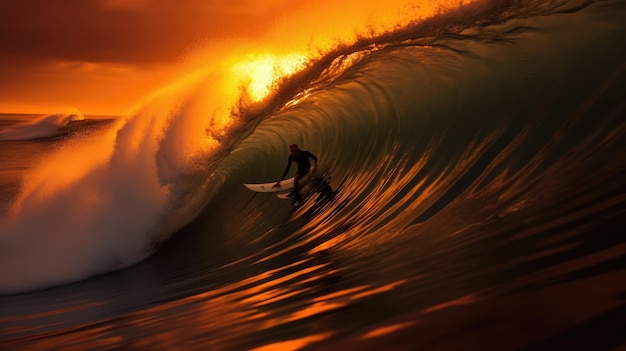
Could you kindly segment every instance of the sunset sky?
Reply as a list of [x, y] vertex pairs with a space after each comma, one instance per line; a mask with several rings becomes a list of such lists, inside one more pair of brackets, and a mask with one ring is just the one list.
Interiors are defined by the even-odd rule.
[[416, 1], [399, 0], [382, 2], [378, 1], [349, 0], [339, 2], [327, 0], [182, 0], [0, 0], [0, 113], [59, 113], [75, 107], [85, 114], [120, 114], [132, 107], [140, 98], [201, 63], [236, 49], [251, 53], [287, 54], [291, 51], [326, 49], [338, 40], [349, 40], [357, 32], [364, 32], [371, 28], [391, 26], [399, 20], [429, 15], [442, 1], [422, 1], [418, 6]]

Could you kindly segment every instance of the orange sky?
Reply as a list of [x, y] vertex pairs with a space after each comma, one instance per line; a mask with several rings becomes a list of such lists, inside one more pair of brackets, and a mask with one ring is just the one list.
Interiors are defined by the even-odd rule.
[[184, 72], [185, 61], [198, 63], [198, 56], [206, 61], [227, 48], [244, 47], [252, 53], [261, 53], [292, 50], [325, 49], [338, 39], [345, 40], [357, 31], [366, 31], [369, 26], [380, 27], [396, 21], [426, 15], [442, 1], [372, 0], [299, 0], [129, 0], [0, 0], [0, 112], [15, 113], [54, 113], [67, 111], [71, 107], [77, 108], [85, 114], [120, 114], [128, 110], [143, 96], [171, 81]]

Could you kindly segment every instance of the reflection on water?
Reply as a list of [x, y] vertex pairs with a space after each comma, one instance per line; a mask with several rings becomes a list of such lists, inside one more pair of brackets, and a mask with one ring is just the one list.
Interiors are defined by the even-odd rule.
[[304, 337], [299, 339], [284, 341], [279, 342], [267, 345], [252, 349], [251, 351], [285, 351], [298, 350], [308, 345], [328, 338], [332, 334], [328, 333], [329, 334], [321, 334]]
[[360, 339], [368, 339], [377, 337], [393, 333], [402, 329], [413, 326], [417, 323], [412, 321], [411, 322], [401, 323], [382, 327], [368, 332], [360, 337]]

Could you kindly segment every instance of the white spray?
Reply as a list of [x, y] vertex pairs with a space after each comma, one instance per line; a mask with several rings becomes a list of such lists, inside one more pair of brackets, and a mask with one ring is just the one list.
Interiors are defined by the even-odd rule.
[[82, 279], [97, 274], [121, 268], [140, 261], [150, 254], [155, 243], [167, 237], [190, 220], [200, 210], [191, 205], [202, 201], [183, 201], [190, 193], [202, 197], [197, 184], [188, 181], [206, 172], [207, 159], [220, 148], [219, 139], [235, 121], [231, 119], [231, 111], [240, 99], [240, 82], [217, 69], [194, 74], [158, 92], [137, 107], [124, 118], [120, 119], [111, 131], [95, 140], [70, 140], [28, 173], [19, 195], [8, 214], [0, 220], [0, 294], [39, 289]]

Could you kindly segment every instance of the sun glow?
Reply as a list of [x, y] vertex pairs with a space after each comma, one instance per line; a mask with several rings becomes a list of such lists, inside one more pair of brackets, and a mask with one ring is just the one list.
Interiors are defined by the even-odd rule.
[[233, 67], [233, 71], [237, 74], [241, 75], [247, 94], [253, 102], [260, 102], [273, 92], [277, 87], [281, 80], [295, 73], [306, 66], [308, 59], [305, 55], [299, 54], [292, 54], [284, 56], [278, 56], [268, 54], [251, 56], [250, 55], [248, 60], [237, 64]]

